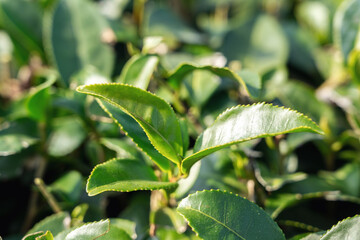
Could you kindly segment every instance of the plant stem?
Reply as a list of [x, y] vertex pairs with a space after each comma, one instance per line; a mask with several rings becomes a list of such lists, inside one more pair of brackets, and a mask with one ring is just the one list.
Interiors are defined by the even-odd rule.
[[54, 197], [47, 189], [46, 186], [41, 178], [35, 178], [34, 182], [42, 194], [45, 198], [52, 209], [55, 213], [58, 213], [62, 211]]

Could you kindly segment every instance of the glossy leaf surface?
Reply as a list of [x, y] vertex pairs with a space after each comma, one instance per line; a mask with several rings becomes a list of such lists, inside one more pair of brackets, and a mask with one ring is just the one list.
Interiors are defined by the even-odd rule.
[[170, 105], [160, 98], [146, 91], [130, 86], [122, 84], [96, 84], [94, 85], [90, 85], [80, 86], [77, 90], [80, 92], [95, 96], [105, 100], [114, 105], [130, 116], [135, 119], [142, 128], [151, 142], [158, 151], [173, 162], [178, 164], [183, 154], [183, 145], [180, 126], [179, 122], [173, 110]]
[[69, 233], [65, 238], [64, 240], [83, 240], [96, 239], [104, 235], [108, 232], [109, 232], [110, 226], [110, 222], [108, 219], [102, 221], [90, 223], [77, 228]]
[[192, 165], [201, 158], [227, 146], [238, 143], [258, 138], [273, 136], [294, 132], [301, 132], [305, 131], [318, 133], [322, 134], [322, 131], [312, 120], [298, 112], [288, 109], [282, 108], [268, 104], [261, 103], [248, 106], [239, 106], [229, 109], [220, 115], [218, 117], [213, 125], [205, 130], [197, 139], [194, 148], [194, 153], [182, 161], [182, 170], [184, 173], [188, 173]]
[[321, 239], [322, 240], [348, 240], [357, 239], [360, 235], [360, 230], [359, 226], [360, 222], [360, 216], [357, 216], [343, 220], [329, 230]]
[[112, 70], [114, 57], [111, 48], [101, 41], [101, 35], [107, 25], [104, 19], [93, 5], [91, 1], [85, 0], [59, 0], [56, 6], [51, 14], [47, 13], [45, 20], [44, 32], [46, 48], [50, 57], [54, 62], [59, 71], [64, 83], [68, 86], [70, 82], [70, 77], [75, 73], [90, 65], [96, 67], [99, 72], [106, 76], [110, 77]]
[[156, 177], [152, 169], [142, 163], [132, 160], [119, 159], [115, 159], [106, 162], [102, 164], [96, 166], [92, 172], [88, 180], [87, 187], [87, 191], [90, 196], [96, 195], [102, 192], [109, 191], [129, 192], [130, 191], [144, 190], [167, 189], [176, 187], [178, 183], [163, 182], [159, 182]]
[[159, 60], [157, 56], [145, 55], [135, 55], [128, 61], [124, 67], [120, 76], [117, 81], [117, 82], [130, 85], [146, 90], [150, 81], [151, 77], [157, 66]]
[[241, 197], [230, 193], [218, 191], [203, 191], [190, 195], [181, 201], [177, 209], [187, 220], [194, 231], [198, 233], [201, 238], [206, 239], [212, 239], [215, 235], [217, 239], [236, 239], [249, 240], [264, 239], [273, 240], [285, 239], [281, 230], [273, 220], [259, 207], [255, 204]]
[[113, 105], [104, 101], [99, 100], [98, 102], [103, 109], [119, 126], [133, 141], [136, 145], [152, 159], [162, 170], [166, 171], [170, 169], [170, 161], [165, 157], [157, 151], [151, 143], [143, 129], [134, 119]]

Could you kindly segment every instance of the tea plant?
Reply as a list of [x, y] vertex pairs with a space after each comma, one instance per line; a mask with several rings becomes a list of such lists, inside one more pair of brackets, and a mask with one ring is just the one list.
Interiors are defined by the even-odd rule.
[[4, 196], [0, 199], [2, 223], [0, 233], [6, 239], [233, 239], [358, 239], [360, 192], [359, 93], [360, 65], [360, 0], [278, 1], [267, 0], [215, 2], [211, 1], [75, 0], [0, 0], [0, 186]]

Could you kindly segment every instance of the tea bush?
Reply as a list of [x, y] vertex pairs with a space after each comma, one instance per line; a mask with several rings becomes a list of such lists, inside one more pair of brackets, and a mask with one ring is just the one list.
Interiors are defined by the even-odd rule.
[[284, 239], [359, 239], [360, 179], [360, 0], [276, 1], [272, 0], [184, 1], [106, 0], [0, 0], [0, 138], [1, 236], [5, 239], [56, 239]]

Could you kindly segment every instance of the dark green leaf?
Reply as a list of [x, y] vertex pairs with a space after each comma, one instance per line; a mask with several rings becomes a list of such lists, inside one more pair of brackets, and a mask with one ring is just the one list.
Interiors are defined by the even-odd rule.
[[99, 72], [109, 78], [112, 72], [114, 56], [110, 47], [101, 41], [102, 33], [107, 26], [105, 19], [100, 14], [91, 1], [85, 0], [59, 0], [53, 11], [49, 11], [45, 18], [44, 33], [47, 53], [54, 62], [59, 71], [61, 76], [64, 81], [65, 85], [69, 86], [71, 76], [86, 67], [91, 65], [97, 68]]
[[125, 192], [141, 190], [147, 190], [164, 189], [175, 188], [177, 185], [177, 183], [164, 182], [159, 182], [156, 177], [152, 169], [142, 163], [133, 160], [119, 159], [115, 159], [106, 162], [102, 164], [96, 166], [92, 172], [88, 180], [87, 187], [87, 191], [90, 196], [93, 196], [106, 191], [114, 191]]
[[120, 84], [96, 84], [94, 85], [90, 85], [80, 86], [77, 91], [98, 97], [107, 101], [114, 105], [135, 119], [143, 129], [150, 141], [159, 152], [172, 161], [177, 164], [179, 164], [184, 153], [181, 131], [179, 122], [173, 110], [170, 105], [160, 98], [146, 91], [131, 86]]
[[359, 19], [360, 13], [360, 0], [345, 0], [340, 6], [337, 10], [335, 15], [334, 22], [334, 38], [335, 42], [341, 50], [345, 61], [347, 63], [349, 54], [354, 47], [357, 39], [360, 27], [360, 23]]
[[268, 104], [261, 103], [249, 106], [238, 106], [227, 110], [218, 117], [213, 125], [205, 130], [196, 141], [194, 148], [194, 153], [183, 160], [182, 165], [182, 170], [184, 173], [188, 173], [192, 165], [201, 158], [214, 152], [222, 148], [238, 143], [258, 138], [273, 136], [287, 133], [308, 131], [322, 134], [323, 132], [311, 119], [293, 110], [282, 108]]
[[33, 138], [29, 136], [20, 134], [11, 134], [1, 135], [0, 133], [0, 156], [7, 156], [15, 154], [19, 152], [24, 149], [25, 149], [34, 144], [38, 142], [38, 139]]
[[207, 239], [212, 239], [215, 235], [217, 239], [240, 239], [244, 240], [261, 239], [272, 239], [277, 240], [285, 238], [281, 230], [273, 220], [259, 207], [255, 204], [241, 197], [230, 193], [218, 191], [203, 191], [192, 194], [181, 201], [177, 209], [187, 220], [195, 232], [202, 238]]
[[68, 199], [74, 202], [78, 200], [83, 190], [82, 185], [82, 177], [80, 173], [76, 171], [70, 171], [65, 174], [65, 175], [58, 179], [53, 183], [49, 186], [52, 192], [53, 191], [60, 192], [60, 193], [65, 195], [66, 199]]
[[[1, 27], [5, 29], [9, 34], [15, 43], [15, 47], [20, 48], [26, 56], [23, 60], [27, 60], [31, 52], [35, 51], [40, 54], [44, 53], [43, 52], [42, 47], [42, 27], [42, 23], [41, 19], [42, 15], [40, 9], [35, 2], [23, 0], [19, 0], [15, 1], [11, 0], [0, 0], [0, 23]], [[19, 15], [18, 10], [22, 8], [28, 10]]]

